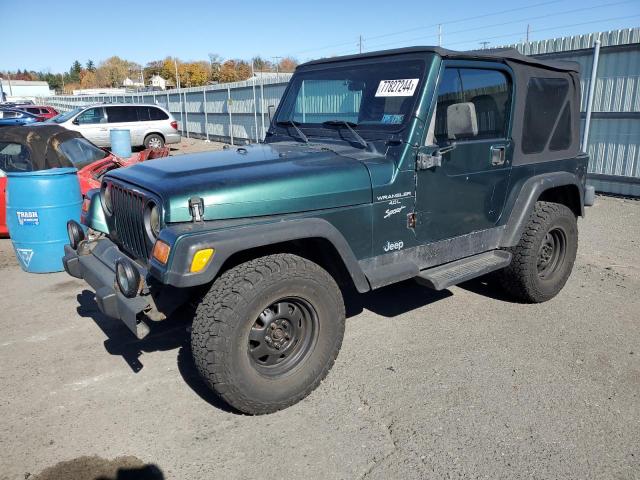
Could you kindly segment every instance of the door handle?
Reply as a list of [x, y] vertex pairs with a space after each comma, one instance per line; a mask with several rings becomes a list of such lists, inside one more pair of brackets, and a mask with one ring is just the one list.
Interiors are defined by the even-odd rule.
[[491, 166], [497, 166], [504, 165], [506, 156], [506, 150], [505, 146], [501, 145], [495, 145], [490, 147], [491, 157]]

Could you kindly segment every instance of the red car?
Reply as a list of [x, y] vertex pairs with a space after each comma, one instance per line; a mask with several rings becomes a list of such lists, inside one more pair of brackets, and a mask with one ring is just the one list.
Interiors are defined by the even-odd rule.
[[43, 121], [58, 115], [58, 113], [53, 107], [42, 105], [18, 105], [13, 108], [25, 111], [32, 114], [36, 115], [39, 121]]
[[87, 140], [78, 132], [68, 130], [56, 124], [38, 124], [32, 126], [0, 128], [0, 236], [7, 236], [5, 191], [7, 183], [6, 172], [27, 172], [62, 167], [77, 167], [81, 193], [85, 196], [88, 190], [100, 187], [101, 179], [104, 174], [111, 170], [155, 158], [166, 157], [169, 152], [168, 147], [157, 149], [148, 149], [135, 153], [129, 158], [121, 158], [99, 148]]

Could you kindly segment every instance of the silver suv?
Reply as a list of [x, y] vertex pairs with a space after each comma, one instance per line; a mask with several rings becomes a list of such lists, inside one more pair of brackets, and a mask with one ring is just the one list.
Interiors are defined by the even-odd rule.
[[151, 104], [103, 104], [82, 106], [54, 117], [48, 121], [53, 122], [61, 125], [68, 129], [78, 131], [86, 138], [98, 146], [103, 147], [110, 147], [110, 129], [130, 129], [132, 146], [144, 146], [148, 148], [160, 148], [166, 144], [179, 143], [181, 138], [176, 121], [171, 114], [161, 107]]

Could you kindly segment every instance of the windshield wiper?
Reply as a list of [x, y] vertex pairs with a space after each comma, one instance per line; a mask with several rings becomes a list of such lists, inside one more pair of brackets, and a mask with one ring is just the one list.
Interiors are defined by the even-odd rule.
[[357, 127], [359, 125], [356, 123], [343, 120], [329, 120], [323, 122], [323, 125], [332, 126], [344, 126], [348, 128], [348, 129], [356, 139], [360, 145], [364, 147], [365, 149], [369, 148], [368, 142], [359, 134], [355, 131], [353, 127]]
[[292, 126], [296, 131], [300, 139], [302, 139], [305, 143], [309, 143], [308, 137], [299, 129], [298, 125], [299, 123], [292, 120], [285, 120], [283, 121], [278, 121], [277, 120], [276, 125], [281, 126]]

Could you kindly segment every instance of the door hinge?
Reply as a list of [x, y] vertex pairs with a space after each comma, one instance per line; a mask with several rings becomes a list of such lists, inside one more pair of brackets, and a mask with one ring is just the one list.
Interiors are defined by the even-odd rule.
[[416, 215], [413, 211], [412, 213], [407, 214], [407, 228], [415, 229], [416, 225]]
[[438, 150], [432, 154], [422, 153], [417, 153], [417, 170], [426, 170], [435, 167], [439, 167], [442, 163], [442, 156]]

